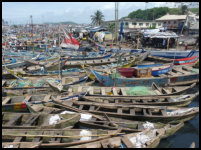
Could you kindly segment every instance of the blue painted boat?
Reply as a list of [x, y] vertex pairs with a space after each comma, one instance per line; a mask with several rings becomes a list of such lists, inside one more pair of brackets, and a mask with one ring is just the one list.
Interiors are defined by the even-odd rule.
[[[152, 56], [165, 57], [163, 58], [177, 59], [191, 57], [195, 56], [199, 56], [199, 50], [195, 50], [179, 51], [175, 51], [159, 50], [150, 50], [150, 55]], [[135, 49], [137, 50], [121, 50], [121, 52], [126, 52], [137, 53], [142, 50]], [[116, 50], [111, 51], [114, 52], [118, 53], [120, 51]], [[144, 50], [141, 52], [146, 52], [146, 50]]]
[[118, 75], [112, 74], [105, 74], [94, 71], [91, 67], [90, 69], [91, 71], [95, 76], [97, 80], [98, 80], [101, 85], [106, 86], [151, 86], [153, 82], [160, 86], [171, 85], [187, 85], [192, 83], [199, 82], [199, 69], [196, 69], [191, 66], [190, 68], [190, 65], [187, 69], [185, 66], [180, 66], [182, 67], [175, 67], [169, 72], [165, 74], [161, 75], [154, 76], [142, 78], [137, 77], [127, 78], [117, 74]]
[[154, 76], [167, 73], [171, 71], [171, 65], [169, 64], [164, 64], [166, 65], [160, 64], [155, 64], [151, 65], [137, 65], [137, 68], [151, 68], [152, 70], [152, 76]]

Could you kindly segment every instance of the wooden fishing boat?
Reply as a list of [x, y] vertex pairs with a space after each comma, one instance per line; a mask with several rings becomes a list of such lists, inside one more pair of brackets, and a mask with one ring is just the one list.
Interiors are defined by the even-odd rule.
[[[93, 73], [92, 74], [89, 68], [91, 66], [89, 66], [82, 64], [81, 65], [82, 69], [83, 69], [91, 80], [95, 80], [96, 78]], [[117, 64], [117, 66], [115, 67], [110, 68], [113, 70], [117, 68], [118, 66], [122, 68], [128, 68], [135, 64], [135, 60], [131, 60], [131, 61], [123, 63], [124, 64]], [[97, 68], [99, 67], [94, 67], [94, 70], [99, 71], [103, 71], [101, 72], [107, 71], [107, 69], [105, 70]], [[106, 68], [110, 67], [107, 65], [103, 65], [103, 66], [100, 67], [103, 68], [101, 67]]]
[[2, 148], [36, 148], [40, 147], [41, 142], [11, 142], [13, 143], [9, 142], [2, 142]]
[[165, 96], [182, 94], [186, 92], [188, 90], [196, 86], [196, 83], [194, 83], [189, 86], [176, 86], [160, 87], [153, 83], [151, 87], [138, 86], [134, 87], [109, 87], [91, 86], [79, 86], [75, 85], [69, 86], [68, 91], [70, 93], [88, 92], [86, 96], [97, 96], [110, 98], [111, 97], [118, 98], [123, 97], [127, 98], [136, 97], [141, 97], [160, 96]]
[[108, 97], [90, 96], [85, 96], [81, 99], [83, 99], [86, 101], [102, 103], [112, 103], [126, 105], [144, 105], [161, 106], [179, 106], [181, 107], [189, 105], [199, 94], [199, 92], [194, 93], [196, 94], [177, 95], [165, 96], [143, 97], [125, 97], [127, 98], [121, 97], [122, 98], [115, 97], [117, 98], [112, 97]]
[[[84, 93], [79, 93], [71, 95], [73, 93], [69, 93], [69, 96], [68, 93], [56, 94], [48, 94], [34, 95], [20, 96], [6, 97], [2, 97], [2, 112], [28, 112], [30, 111], [26, 104], [30, 105], [32, 108], [33, 109], [34, 109], [32, 104], [37, 104], [35, 107], [35, 111], [38, 112], [40, 111], [38, 110], [42, 110], [42, 107], [53, 105], [48, 102], [52, 102], [52, 97], [56, 97], [58, 99], [65, 101], [77, 100], [81, 97], [85, 96], [86, 92], [82, 92]], [[50, 110], [47, 111], [49, 112], [54, 109], [50, 107]], [[55, 112], [57, 110], [59, 110], [55, 108]], [[43, 110], [46, 111], [48, 110]]]
[[[81, 60], [79, 61], [88, 60], [93, 60], [102, 59], [115, 57], [117, 55], [111, 54], [107, 54], [103, 55], [99, 55], [95, 57], [72, 57], [72, 55], [69, 59], [69, 61], [76, 61]], [[66, 58], [65, 56], [64, 58]]]
[[[189, 50], [181, 51], [173, 50], [175, 51], [160, 50], [152, 50], [154, 49], [150, 50], [150, 55], [152, 56], [165, 57], [163, 58], [177, 59], [191, 57], [199, 55], [199, 50]], [[129, 52], [133, 52], [135, 53], [141, 50], [132, 50]], [[144, 52], [146, 52], [146, 50], [141, 51]]]
[[23, 80], [5, 80], [3, 81], [4, 85], [3, 88], [11, 90], [14, 89], [30, 89], [35, 88], [33, 89], [44, 88], [49, 88], [49, 84], [45, 83], [47, 82], [49, 83], [60, 84], [65, 88], [69, 86], [70, 85], [77, 84], [85, 82], [88, 78], [89, 77], [85, 75], [85, 76], [63, 77], [61, 81], [60, 82], [59, 78], [54, 78], [42, 77], [39, 79], [35, 77], [31, 77], [23, 78]]
[[58, 146], [67, 145], [71, 146], [76, 145], [82, 144], [83, 143], [87, 143], [100, 140], [104, 137], [108, 137], [117, 135], [119, 133], [115, 130], [111, 131], [112, 130], [91, 129], [93, 130], [83, 129], [31, 129], [33, 130], [27, 129], [2, 129], [2, 142], [6, 142], [11, 144], [17, 142], [28, 142], [26, 143], [33, 142], [41, 142], [40, 146], [49, 146], [54, 147], [55, 144], [58, 148]]
[[[161, 74], [156, 76], [150, 76], [148, 70], [142, 70], [139, 74], [141, 75], [137, 75], [138, 77], [127, 78], [117, 74], [110, 74], [106, 75], [102, 73], [97, 72], [91, 68], [90, 68], [92, 73], [94, 74], [101, 85], [108, 86], [137, 86], [141, 85], [146, 86], [151, 86], [153, 82], [157, 84], [157, 85], [164, 86], [168, 84], [171, 85], [185, 85], [197, 82], [199, 82], [199, 69], [194, 68], [191, 66], [183, 66], [181, 67], [173, 67], [171, 71], [165, 74]], [[141, 77], [140, 79], [140, 76], [144, 74], [145, 72], [145, 77]]]
[[[164, 135], [165, 131], [164, 127], [160, 129], [153, 130], [149, 130], [138, 133], [124, 134], [116, 137], [108, 138], [97, 142], [87, 143], [89, 144], [84, 144], [73, 146], [67, 147], [70, 148], [153, 148], [157, 147], [160, 142], [161, 137]], [[144, 140], [142, 140], [142, 137], [144, 137]]]
[[185, 58], [178, 59], [174, 59], [174, 65], [185, 65], [194, 64], [198, 61], [199, 57], [199, 54], [198, 56], [194, 56]]
[[26, 113], [9, 113], [3, 112], [2, 115], [2, 128], [5, 129], [10, 129], [14, 128], [19, 129], [25, 129], [46, 128], [65, 128], [71, 126], [72, 126], [80, 120], [80, 114], [48, 114], [42, 113], [38, 114]]
[[159, 106], [131, 105], [108, 104], [104, 103], [84, 102], [77, 101], [73, 102], [69, 103], [71, 102], [66, 103], [65, 101], [57, 100], [52, 100], [55, 102], [68, 107], [69, 110], [74, 108], [74, 111], [81, 110], [86, 112], [95, 114], [99, 115], [103, 115], [105, 114], [110, 117], [122, 118], [132, 120], [139, 121], [143, 121], [160, 122], [165, 123], [172, 122], [177, 123], [187, 121], [193, 118], [199, 113], [199, 109], [198, 107], [188, 108], [168, 107], [163, 106]]
[[[167, 73], [171, 71], [171, 69], [172, 65], [170, 64], [155, 64], [153, 65], [137, 65], [136, 69], [137, 68], [151, 68], [152, 70], [152, 76], [154, 76]], [[135, 67], [134, 68], [135, 70]]]
[[119, 55], [113, 58], [103, 59], [97, 60], [81, 61], [75, 62], [77, 61], [70, 62], [72, 61], [67, 61], [64, 66], [64, 68], [75, 67], [79, 68], [81, 67], [80, 64], [83, 64], [93, 66], [98, 66], [107, 64], [116, 63], [120, 61], [122, 62], [127, 61], [133, 60], [134, 58], [135, 62], [135, 63], [140, 62], [146, 58], [149, 54], [149, 52], [146, 53], [137, 55], [135, 54], [125, 54], [121, 56], [122, 55]]

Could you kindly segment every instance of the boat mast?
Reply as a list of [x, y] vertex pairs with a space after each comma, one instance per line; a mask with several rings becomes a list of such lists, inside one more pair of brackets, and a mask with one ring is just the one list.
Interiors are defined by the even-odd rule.
[[31, 37], [32, 41], [33, 53], [33, 58], [34, 56], [34, 47], [33, 34], [33, 22], [32, 15], [30, 16], [31, 22], [32, 32], [32, 36]]
[[60, 37], [60, 24], [59, 27], [59, 76], [62, 81], [62, 76], [61, 63], [61, 50]]

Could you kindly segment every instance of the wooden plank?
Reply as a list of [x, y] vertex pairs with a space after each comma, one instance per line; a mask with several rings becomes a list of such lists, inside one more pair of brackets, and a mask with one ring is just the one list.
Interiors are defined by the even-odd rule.
[[82, 110], [84, 105], [80, 105], [79, 108], [79, 110]]
[[117, 111], [118, 114], [122, 114], [122, 108], [118, 108]]
[[[22, 142], [20, 141], [24, 138], [21, 136], [17, 137], [16, 136], [13, 142]], [[26, 131], [25, 131], [20, 134], [26, 134]]]
[[12, 120], [8, 121], [5, 125], [7, 126], [11, 126], [12, 125], [19, 120], [22, 116], [22, 114], [17, 114]]
[[27, 95], [29, 96], [26, 96], [24, 100], [28, 101], [28, 103], [31, 99], [32, 95]]
[[165, 109], [162, 109], [161, 112], [163, 116], [166, 116], [167, 114]]
[[82, 92], [82, 86], [79, 86], [78, 89], [78, 93], [81, 92]]
[[108, 148], [108, 143], [104, 143], [102, 140], [101, 144], [102, 148]]
[[101, 87], [101, 91], [102, 95], [106, 95], [105, 92], [105, 88], [103, 87]]
[[104, 103], [109, 103], [109, 101], [108, 100], [104, 100]]
[[89, 111], [93, 111], [95, 108], [95, 106], [90, 106]]
[[[61, 139], [62, 138], [58, 138], [56, 137], [54, 138], [50, 138], [52, 139], [48, 142], [53, 143], [60, 143]], [[58, 132], [54, 131], [50, 131], [50, 135], [62, 135], [62, 131], [56, 131]]]
[[164, 88], [162, 88], [162, 93], [165, 94], [170, 94], [172, 93]]
[[148, 115], [145, 108], [144, 110], [143, 108], [143, 112], [146, 117]]
[[[41, 138], [42, 137], [34, 137], [32, 141], [33, 142], [40, 142]], [[38, 131], [37, 133], [38, 135], [42, 135], [43, 133], [43, 131]]]
[[126, 93], [124, 88], [121, 88], [121, 91], [123, 96], [127, 96], [127, 93]]
[[27, 120], [26, 121], [23, 125], [24, 126], [28, 126], [32, 125], [34, 121], [36, 121], [39, 117], [40, 115], [39, 114], [35, 116], [32, 116]]
[[59, 95], [55, 98], [58, 100], [61, 99], [61, 95]]
[[90, 95], [93, 95], [94, 93], [94, 88], [92, 86], [89, 92]]
[[132, 100], [132, 103], [136, 103], [136, 100]]
[[142, 100], [143, 103], [148, 103], [147, 100]]
[[113, 88], [113, 95], [118, 96], [116, 89], [117, 88]]
[[161, 74], [157, 76], [163, 77], [167, 77], [168, 76], [164, 74]]
[[2, 105], [4, 105], [8, 103], [11, 99], [12, 98], [8, 97], [6, 98], [2, 101]]
[[119, 100], [117, 99], [113, 100], [116, 102], [114, 103], [119, 103]]
[[152, 115], [152, 113], [150, 109], [147, 109], [149, 115]]
[[135, 115], [135, 109], [133, 108], [131, 109], [130, 110], [130, 114]]
[[122, 141], [126, 146], [126, 148], [133, 148], [134, 146], [130, 140], [126, 137], [125, 136], [121, 139]]
[[46, 102], [48, 102], [50, 100], [51, 94], [49, 94], [45, 96], [43, 101]]
[[2, 82], [2, 88], [6, 82], [4, 79]]

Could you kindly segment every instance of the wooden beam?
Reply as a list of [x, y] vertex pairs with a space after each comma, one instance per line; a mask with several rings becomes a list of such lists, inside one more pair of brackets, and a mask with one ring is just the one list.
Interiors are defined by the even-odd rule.
[[6, 97], [2, 102], [2, 105], [4, 105], [8, 103], [11, 99], [10, 97]]

